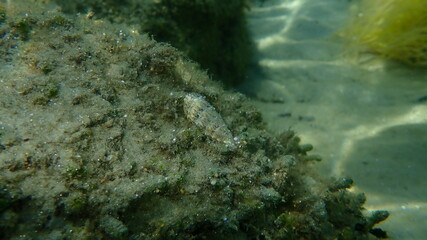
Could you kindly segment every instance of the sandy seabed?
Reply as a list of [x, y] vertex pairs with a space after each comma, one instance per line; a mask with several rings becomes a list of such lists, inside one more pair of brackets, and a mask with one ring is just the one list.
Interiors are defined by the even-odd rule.
[[427, 101], [427, 75], [425, 70], [407, 67], [397, 63], [384, 61], [372, 55], [364, 54], [356, 56], [348, 52], [348, 45], [334, 33], [348, 23], [350, 1], [332, 0], [267, 0], [253, 6], [249, 14], [249, 25], [257, 47], [257, 57], [260, 68], [252, 71], [246, 84], [241, 86], [241, 90], [252, 96], [254, 104], [260, 109], [271, 130], [278, 132], [293, 129], [301, 136], [304, 143], [312, 143], [315, 147], [312, 153], [319, 154], [323, 159], [319, 166], [321, 173], [336, 176], [352, 177], [355, 182], [354, 191], [367, 193], [367, 210], [376, 209], [388, 209], [391, 213], [391, 217], [379, 226], [388, 232], [391, 239], [427, 239], [427, 190], [425, 178], [427, 171]]

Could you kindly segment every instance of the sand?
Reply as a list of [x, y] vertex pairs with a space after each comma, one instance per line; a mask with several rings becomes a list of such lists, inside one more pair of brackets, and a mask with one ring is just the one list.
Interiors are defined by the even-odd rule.
[[254, 67], [249, 75], [247, 83], [239, 87], [242, 91], [253, 97], [253, 103], [260, 109], [270, 130], [277, 132], [293, 129], [302, 139], [302, 143], [311, 143], [315, 147], [312, 153], [320, 155], [323, 160], [318, 166], [322, 174], [334, 176], [351, 177], [355, 182], [354, 191], [367, 193], [367, 210], [376, 209], [388, 209], [391, 213], [391, 218], [378, 226], [388, 231], [391, 239], [427, 239], [427, 190], [425, 177], [427, 172], [427, 71], [384, 60], [369, 54], [354, 55], [344, 40], [339, 38], [335, 33], [344, 27], [349, 17], [350, 1], [332, 0], [267, 0], [254, 4], [249, 13], [249, 25], [256, 45], [258, 68]]

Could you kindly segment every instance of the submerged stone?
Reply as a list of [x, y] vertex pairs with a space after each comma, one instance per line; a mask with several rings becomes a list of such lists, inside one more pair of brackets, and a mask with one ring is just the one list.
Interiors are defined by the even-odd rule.
[[[364, 197], [353, 193], [315, 174], [307, 157], [308, 148], [298, 145], [298, 139], [292, 134], [280, 137], [266, 131], [259, 113], [243, 95], [224, 90], [194, 63], [185, 59], [180, 52], [166, 44], [160, 44], [124, 25], [111, 24], [88, 17], [64, 15], [56, 10], [48, 10], [24, 4], [20, 13], [15, 9], [1, 26], [0, 63], [1, 94], [0, 105], [0, 203], [0, 239], [16, 239], [23, 236], [35, 239], [367, 239], [375, 223], [386, 218], [367, 218], [362, 213]], [[15, 34], [14, 26], [26, 19], [31, 19], [31, 30], [24, 39]], [[242, 143], [234, 150], [224, 149], [224, 143], [236, 139]], [[195, 124], [199, 119], [204, 128]], [[44, 71], [42, 66], [49, 66], [49, 71]], [[199, 107], [191, 106], [195, 100]], [[189, 107], [197, 110], [193, 115]]]

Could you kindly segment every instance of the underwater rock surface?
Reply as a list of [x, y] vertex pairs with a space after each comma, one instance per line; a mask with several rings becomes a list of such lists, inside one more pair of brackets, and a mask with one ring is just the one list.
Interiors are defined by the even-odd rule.
[[147, 32], [157, 41], [166, 42], [177, 48], [187, 56], [198, 63], [212, 75], [215, 80], [220, 81], [227, 86], [236, 86], [246, 80], [246, 71], [252, 60], [253, 48], [246, 22], [245, 14], [249, 7], [249, 3], [245, 0], [226, 1], [222, 0], [76, 0], [72, 1], [66, 0], [46, 0], [57, 3], [65, 12], [85, 14], [89, 12], [94, 19], [103, 19], [115, 23], [125, 23], [132, 26], [140, 32]]
[[[261, 115], [241, 94], [225, 91], [194, 63], [187, 60], [175, 49], [166, 44], [160, 44], [124, 25], [115, 25], [81, 16], [68, 16], [53, 10], [44, 12], [33, 5], [18, 9], [4, 8], [7, 16], [0, 26], [0, 77], [1, 81], [0, 122], [0, 238], [5, 239], [293, 239], [369, 239], [380, 230], [372, 230], [373, 226], [387, 217], [387, 212], [379, 211], [366, 218], [362, 213], [365, 196], [347, 191], [351, 184], [349, 179], [330, 181], [316, 175], [311, 166], [316, 157], [307, 155], [308, 147], [299, 145], [299, 138], [289, 131], [277, 136], [265, 131]], [[189, 94], [201, 95], [218, 114], [231, 134], [241, 142], [237, 148], [230, 148], [223, 142], [210, 137], [205, 130], [188, 119], [184, 110], [185, 98]]]

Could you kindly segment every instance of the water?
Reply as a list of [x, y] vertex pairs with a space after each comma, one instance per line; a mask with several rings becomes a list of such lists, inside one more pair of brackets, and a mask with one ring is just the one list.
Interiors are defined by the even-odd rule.
[[249, 24], [257, 49], [257, 57], [260, 69], [251, 71], [249, 81], [239, 88], [254, 98], [253, 102], [261, 111], [270, 130], [277, 132], [284, 131], [290, 128], [296, 131], [304, 143], [312, 143], [315, 147], [311, 154], [319, 154], [324, 160], [317, 166], [323, 175], [352, 177], [355, 182], [354, 191], [366, 193], [368, 199], [366, 209], [388, 209], [391, 213], [391, 217], [379, 226], [389, 232], [389, 236], [394, 239], [427, 239], [427, 190], [425, 178], [427, 171], [427, 104], [425, 100], [427, 93], [427, 75], [425, 70], [408, 67], [398, 63], [384, 61], [373, 55], [368, 54], [355, 56], [348, 51], [348, 44], [335, 33], [344, 27], [349, 17], [350, 1], [328, 0], [321, 1], [309, 0], [269, 0], [254, 6], [249, 13]]

